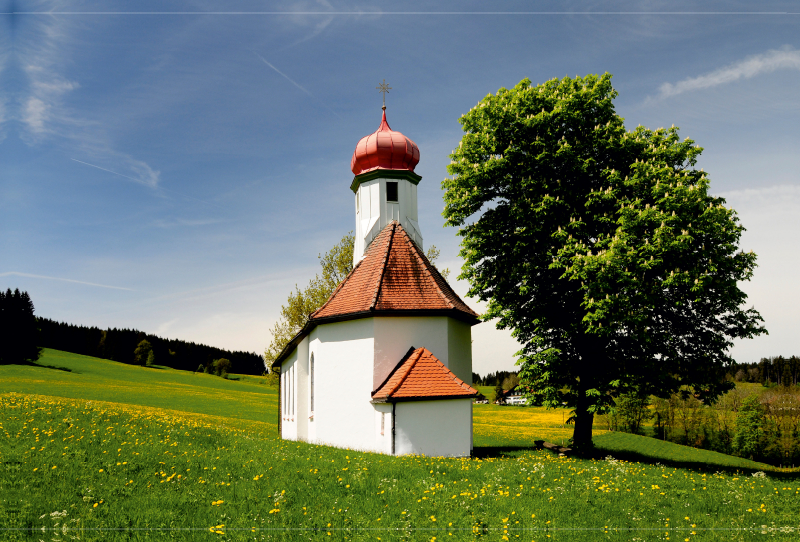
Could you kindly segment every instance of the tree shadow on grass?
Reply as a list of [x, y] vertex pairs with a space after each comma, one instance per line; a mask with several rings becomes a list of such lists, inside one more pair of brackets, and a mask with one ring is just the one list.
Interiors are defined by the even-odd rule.
[[656, 465], [662, 465], [666, 467], [689, 469], [708, 472], [723, 472], [729, 474], [741, 474], [750, 475], [764, 470], [768, 476], [774, 478], [783, 478], [796, 479], [800, 478], [800, 469], [794, 469], [790, 472], [771, 470], [779, 467], [766, 465], [759, 467], [736, 466], [710, 461], [675, 460], [659, 457], [638, 452], [615, 449], [607, 449], [597, 445], [590, 459], [603, 459], [609, 456], [619, 460]]
[[[770, 478], [791, 479], [800, 479], [800, 468], [796, 468], [791, 471], [777, 471], [766, 465], [762, 468], [754, 467], [733, 466], [720, 463], [684, 460], [672, 460], [637, 452], [605, 448], [597, 445], [590, 454], [572, 454], [573, 458], [602, 460], [610, 456], [615, 459], [652, 465], [662, 465], [666, 467], [689, 469], [710, 472], [723, 472], [729, 474], [741, 474], [750, 475], [764, 470]], [[477, 446], [473, 448], [472, 457], [477, 459], [518, 457], [523, 453], [542, 450], [533, 445], [519, 445], [517, 446]]]
[[476, 446], [473, 448], [471, 456], [479, 459], [494, 458], [515, 457], [525, 452], [536, 451], [537, 449], [532, 443], [531, 445], [503, 446]]
[[46, 365], [30, 361], [26, 361], [24, 362], [20, 362], [8, 364], [5, 365], [13, 365], [34, 367], [50, 369], [63, 371], [68, 372], [74, 372], [77, 374], [81, 374], [66, 367], [50, 365]]

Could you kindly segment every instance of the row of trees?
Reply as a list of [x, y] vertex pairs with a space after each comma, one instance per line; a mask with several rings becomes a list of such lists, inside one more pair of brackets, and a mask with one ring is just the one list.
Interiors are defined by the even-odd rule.
[[[200, 365], [210, 367], [216, 359], [226, 358], [231, 362], [231, 372], [255, 375], [264, 374], [264, 362], [262, 357], [255, 353], [238, 351], [230, 351], [206, 345], [174, 339], [166, 339], [134, 329], [100, 329], [96, 327], [79, 326], [38, 317], [37, 324], [40, 329], [39, 346], [108, 359], [129, 364], [146, 365], [151, 356], [150, 364], [154, 363], [181, 370], [194, 371]], [[142, 341], [147, 341], [150, 347], [136, 351]]]
[[18, 288], [12, 292], [9, 288], [6, 292], [0, 291], [0, 332], [3, 336], [0, 340], [0, 364], [17, 364], [36, 361], [40, 356], [40, 350], [38, 342], [38, 330], [36, 318], [34, 314], [34, 306], [27, 292], [21, 292]]
[[[513, 371], [498, 371], [490, 373], [483, 377], [477, 373], [472, 372], [472, 380], [473, 384], [481, 386], [492, 386], [500, 384], [501, 386], [510, 377], [517, 376], [517, 373]], [[507, 387], [504, 389], [511, 389]]]
[[654, 437], [686, 445], [713, 450], [778, 465], [790, 466], [800, 464], [800, 388], [788, 385], [773, 387], [763, 392], [750, 389], [736, 388], [723, 395], [713, 404], [707, 405], [685, 390], [665, 398], [639, 396], [635, 394], [623, 394], [615, 399], [615, 409], [598, 420], [612, 430], [641, 434], [646, 433], [645, 424], [651, 424]]
[[769, 357], [763, 358], [758, 362], [750, 364], [734, 364], [731, 368], [728, 373], [736, 382], [756, 382], [766, 386], [775, 384], [780, 385], [797, 385], [800, 374], [800, 357], [794, 356], [786, 358], [782, 356]]

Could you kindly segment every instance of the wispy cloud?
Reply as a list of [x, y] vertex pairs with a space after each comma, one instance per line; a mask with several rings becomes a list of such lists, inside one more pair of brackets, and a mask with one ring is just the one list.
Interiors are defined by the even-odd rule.
[[[160, 173], [145, 162], [115, 148], [106, 126], [95, 120], [82, 117], [67, 105], [67, 97], [81, 88], [80, 83], [64, 76], [64, 66], [69, 65], [69, 52], [80, 29], [74, 22], [63, 18], [47, 17], [33, 21], [15, 41], [16, 54], [28, 82], [13, 102], [17, 106], [13, 115], [23, 128], [22, 137], [30, 145], [35, 145], [48, 138], [65, 147], [71, 152], [99, 165], [80, 161], [86, 164], [135, 181], [143, 185], [154, 188], [158, 185]], [[0, 120], [3, 114], [3, 106], [0, 100]]]
[[[11, 50], [11, 45], [8, 33], [3, 33], [0, 37], [0, 82], [7, 80], [2, 74], [5, 69]], [[2, 142], [5, 137], [4, 125], [7, 119], [7, 102], [9, 93], [2, 83], [0, 83], [0, 142]]]
[[665, 83], [661, 85], [657, 99], [667, 98], [687, 92], [709, 88], [729, 83], [743, 79], [749, 79], [759, 75], [785, 69], [800, 70], [800, 50], [796, 50], [787, 45], [780, 49], [768, 51], [762, 54], [750, 56], [727, 66], [699, 76], [682, 80], [676, 83]]
[[59, 281], [79, 284], [110, 289], [129, 291], [133, 291], [133, 289], [129, 288], [107, 285], [90, 282], [64, 278], [17, 272], [10, 272], [0, 273], [0, 277], [11, 276], [15, 276]]

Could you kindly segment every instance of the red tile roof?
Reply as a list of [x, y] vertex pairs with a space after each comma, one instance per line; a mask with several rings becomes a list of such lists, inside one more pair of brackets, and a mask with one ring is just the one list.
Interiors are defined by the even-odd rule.
[[310, 315], [310, 322], [352, 316], [419, 314], [445, 314], [473, 323], [478, 323], [478, 315], [462, 301], [397, 221], [392, 221], [381, 231], [368, 248], [365, 256], [337, 288], [325, 304]]
[[413, 349], [412, 347], [390, 376], [376, 391], [373, 395], [373, 402], [390, 402], [429, 399], [470, 398], [477, 396], [479, 392], [462, 381], [428, 350], [424, 348]]

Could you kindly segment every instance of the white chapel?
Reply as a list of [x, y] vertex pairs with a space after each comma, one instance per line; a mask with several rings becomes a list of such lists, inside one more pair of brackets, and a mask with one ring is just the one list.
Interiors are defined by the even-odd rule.
[[479, 322], [478, 315], [461, 300], [424, 255], [417, 210], [417, 186], [422, 178], [413, 172], [421, 154], [415, 142], [389, 127], [384, 109], [379, 130], [359, 140], [351, 161], [356, 220], [353, 270], [279, 355], [272, 367], [280, 372], [280, 434], [282, 438], [395, 455], [468, 456], [472, 448], [472, 399], [479, 393], [470, 386], [472, 370], [471, 327]]

